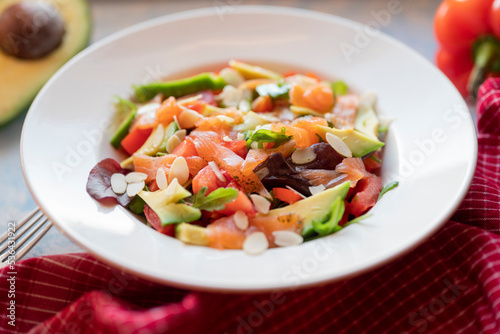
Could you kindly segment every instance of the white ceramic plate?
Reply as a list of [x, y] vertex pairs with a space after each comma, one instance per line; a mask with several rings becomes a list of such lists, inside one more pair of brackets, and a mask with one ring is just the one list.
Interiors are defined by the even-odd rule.
[[[52, 78], [35, 100], [26, 119], [22, 137], [22, 159], [25, 177], [33, 195], [44, 212], [71, 238], [103, 261], [143, 277], [173, 285], [205, 290], [256, 291], [307, 286], [348, 277], [379, 265], [409, 250], [434, 232], [453, 212], [467, 191], [475, 168], [477, 147], [474, 127], [465, 103], [449, 81], [434, 67], [411, 49], [382, 34], [370, 35], [367, 47], [357, 44], [357, 37], [365, 27], [334, 16], [294, 9], [240, 6], [222, 15], [212, 8], [171, 15], [135, 26], [95, 44], [72, 60]], [[111, 104], [113, 95], [130, 93], [132, 84], [152, 81], [157, 77], [204, 68], [223, 63], [232, 58], [247, 60], [251, 62], [279, 64], [280, 69], [307, 69], [330, 78], [341, 78], [358, 91], [373, 90], [379, 97], [379, 111], [394, 120], [387, 140], [383, 170], [384, 185], [394, 179], [400, 181], [400, 187], [386, 194], [371, 212], [371, 217], [334, 235], [294, 247], [270, 250], [259, 256], [249, 256], [241, 251], [224, 251], [187, 245], [148, 228], [121, 206], [102, 206], [86, 193], [85, 186], [89, 170], [104, 157], [120, 158], [108, 143], [111, 134], [105, 123], [111, 120], [113, 112]]]

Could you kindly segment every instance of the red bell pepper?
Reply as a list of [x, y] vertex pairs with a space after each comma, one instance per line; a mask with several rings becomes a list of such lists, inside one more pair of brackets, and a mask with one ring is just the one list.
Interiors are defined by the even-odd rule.
[[475, 99], [479, 87], [486, 78], [500, 74], [500, 0], [444, 0], [440, 5], [436, 13], [434, 21], [434, 27], [437, 38], [440, 45], [436, 57], [437, 66], [446, 74], [464, 96], [472, 95]]

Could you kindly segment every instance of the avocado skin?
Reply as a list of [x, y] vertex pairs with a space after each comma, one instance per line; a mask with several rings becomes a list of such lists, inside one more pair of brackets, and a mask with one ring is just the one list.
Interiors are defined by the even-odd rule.
[[[44, 57], [39, 59], [32, 59], [28, 60], [20, 59], [10, 56], [0, 50], [0, 63], [6, 63], [7, 69], [12, 70], [12, 64], [14, 64], [18, 73], [10, 72], [9, 75], [19, 78], [19, 82], [13, 82], [12, 79], [2, 75], [3, 69], [0, 72], [0, 87], [15, 86], [22, 87], [22, 95], [16, 96], [12, 99], [7, 99], [0, 95], [0, 129], [6, 126], [18, 116], [22, 117], [24, 112], [29, 109], [29, 107], [39, 91], [55, 72], [70, 59], [82, 50], [89, 44], [90, 40], [92, 24], [90, 9], [86, 0], [73, 0], [63, 2], [63, 7], [61, 11], [61, 16], [66, 20], [69, 16], [73, 21], [67, 24], [67, 28], [70, 24], [75, 29], [67, 31], [62, 44], [52, 52]], [[6, 0], [0, 2], [0, 13], [11, 5], [21, 3], [21, 0]], [[49, 71], [38, 68], [33, 69], [33, 66], [41, 62], [51, 64], [54, 70]], [[50, 4], [61, 3], [55, 0], [44, 0]], [[52, 56], [54, 54], [58, 54], [60, 52], [64, 55], [60, 57]], [[70, 50], [66, 50], [67, 45], [73, 45]], [[80, 22], [73, 22], [76, 18], [81, 19]]]

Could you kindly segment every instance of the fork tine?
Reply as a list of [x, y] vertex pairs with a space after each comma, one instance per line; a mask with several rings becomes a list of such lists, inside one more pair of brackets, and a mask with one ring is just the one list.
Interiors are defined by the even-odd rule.
[[[16, 231], [21, 228], [24, 224], [31, 220], [35, 215], [36, 217], [36, 221], [41, 215], [42, 217], [42, 213], [38, 207], [37, 207], [21, 220], [15, 224], [16, 230]], [[2, 243], [8, 238], [8, 234], [9, 232], [7, 229], [7, 232], [1, 235], [0, 238], [0, 243]]]
[[[2, 265], [5, 265], [7, 260], [10, 255], [15, 255], [16, 261], [22, 258], [38, 241], [50, 228], [53, 223], [47, 220], [49, 219], [42, 214], [35, 217], [38, 219], [29, 219], [25, 221], [23, 220], [24, 225], [26, 221], [30, 221], [22, 231], [16, 230], [13, 238], [15, 242], [13, 246], [9, 249], [9, 241], [5, 242], [0, 248], [0, 261]], [[15, 254], [10, 254], [10, 249], [14, 250]]]
[[39, 228], [38, 233], [35, 237], [23, 245], [20, 250], [16, 252], [16, 261], [20, 260], [21, 258], [25, 256], [28, 251], [32, 249], [35, 244], [46, 234], [53, 225], [54, 224], [46, 219], [45, 220], [44, 225], [40, 225], [44, 227], [40, 229]]
[[[47, 218], [42, 215], [38, 215], [35, 219], [27, 220], [29, 221], [28, 225], [23, 222], [24, 226], [21, 229], [15, 228], [12, 239], [16, 240], [15, 241], [14, 249], [15, 249], [27, 240], [25, 236], [26, 232], [29, 238], [33, 233], [33, 226], [35, 226], [34, 232], [40, 227], [34, 225], [40, 225], [44, 223], [40, 221]], [[6, 252], [9, 245], [9, 241], [3, 243], [0, 247], [0, 262], [3, 258], [3, 253]]]

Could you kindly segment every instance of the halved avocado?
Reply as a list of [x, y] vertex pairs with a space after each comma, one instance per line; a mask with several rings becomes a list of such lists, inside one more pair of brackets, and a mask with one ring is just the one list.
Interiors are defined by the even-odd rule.
[[0, 15], [11, 6], [19, 3], [43, 1], [54, 7], [60, 15], [64, 23], [65, 32], [61, 44], [47, 55], [37, 59], [22, 59], [8, 54], [0, 49], [0, 126], [5, 124], [19, 114], [26, 110], [38, 92], [49, 78], [67, 61], [87, 46], [90, 38], [91, 20], [89, 6], [85, 0], [60, 1], [56, 0], [0, 0]]
[[330, 213], [333, 202], [338, 197], [345, 199], [350, 187], [350, 182], [348, 181], [333, 188], [324, 191], [320, 193], [299, 201], [291, 205], [285, 206], [285, 207], [272, 210], [265, 216], [269, 216], [276, 217], [285, 214], [294, 213], [299, 216], [303, 224], [303, 234], [307, 233], [312, 226], [312, 222], [315, 221], [322, 220]]

